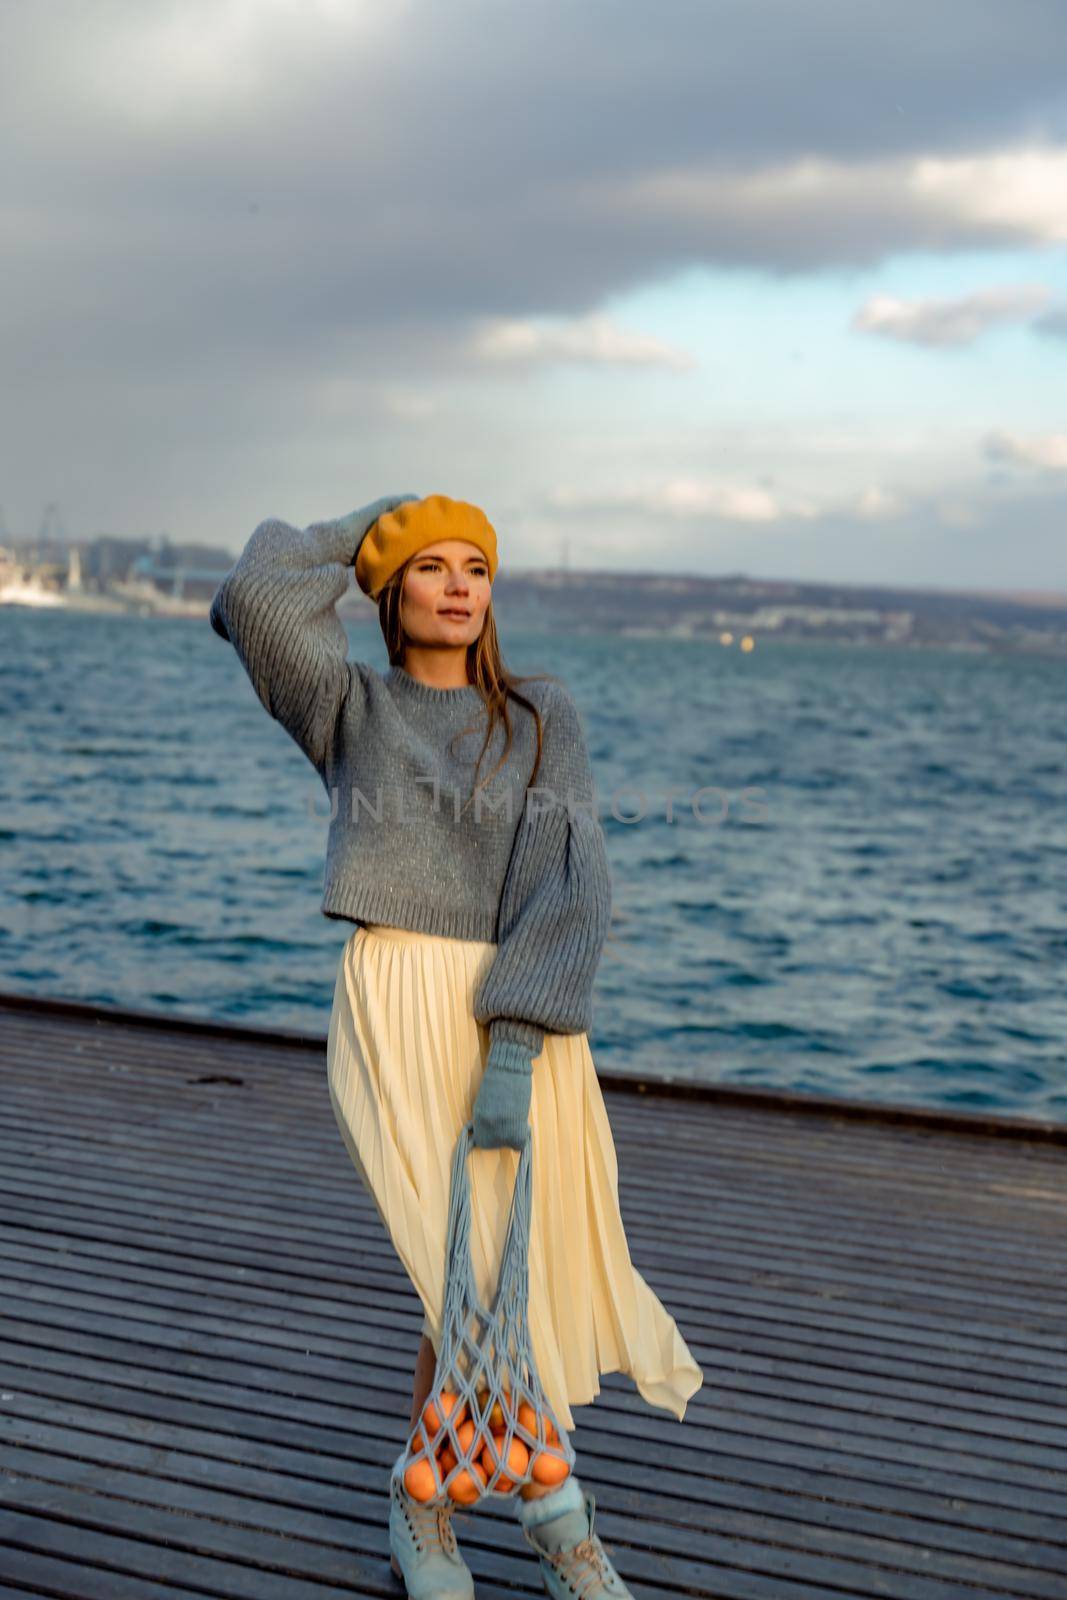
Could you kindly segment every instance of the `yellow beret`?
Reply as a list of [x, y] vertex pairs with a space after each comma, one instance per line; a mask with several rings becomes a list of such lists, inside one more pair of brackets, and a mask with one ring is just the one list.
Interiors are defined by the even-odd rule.
[[412, 556], [429, 545], [451, 539], [468, 541], [478, 547], [486, 557], [491, 583], [495, 577], [498, 564], [496, 532], [483, 511], [475, 505], [440, 495], [433, 495], [420, 500], [406, 502], [379, 517], [369, 528], [360, 545], [354, 567], [357, 581], [362, 591], [376, 601], [388, 579]]

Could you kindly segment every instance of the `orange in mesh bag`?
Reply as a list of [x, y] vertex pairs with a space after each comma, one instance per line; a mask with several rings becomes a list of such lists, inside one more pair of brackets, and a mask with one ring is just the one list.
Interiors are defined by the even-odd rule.
[[489, 1310], [479, 1301], [470, 1257], [470, 1196], [467, 1158], [473, 1145], [473, 1119], [460, 1132], [452, 1158], [445, 1266], [446, 1277], [441, 1345], [430, 1392], [393, 1470], [411, 1497], [423, 1502], [453, 1501], [470, 1508], [490, 1494], [510, 1498], [526, 1483], [555, 1487], [573, 1471], [576, 1455], [544, 1392], [534, 1360], [528, 1322], [532, 1131], [529, 1127], [519, 1158], [496, 1293]]

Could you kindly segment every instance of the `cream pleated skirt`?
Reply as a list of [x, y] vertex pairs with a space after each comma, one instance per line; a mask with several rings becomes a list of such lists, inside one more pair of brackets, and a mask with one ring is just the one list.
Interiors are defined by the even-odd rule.
[[[457, 1136], [471, 1116], [489, 1048], [489, 1032], [473, 1016], [474, 996], [497, 948], [494, 943], [450, 938], [377, 925], [360, 926], [350, 935], [339, 957], [327, 1052], [330, 1099], [345, 1145], [423, 1305], [422, 1329], [440, 1352], [451, 1163]], [[645, 1401], [684, 1419], [687, 1400], [702, 1386], [703, 1376], [671, 1316], [632, 1264], [619, 1206], [617, 1156], [587, 1034], [546, 1033], [542, 1053], [535, 1059], [531, 1085], [532, 1207], [529, 1248], [529, 1324], [535, 1362], [545, 1391], [564, 1428], [574, 1431], [571, 1406], [589, 1403], [600, 1391], [599, 1374], [618, 1371], [631, 1377]], [[518, 1150], [472, 1148], [467, 1161], [471, 1201], [471, 1258], [478, 1294], [487, 1307], [495, 1293], [519, 1154]]]

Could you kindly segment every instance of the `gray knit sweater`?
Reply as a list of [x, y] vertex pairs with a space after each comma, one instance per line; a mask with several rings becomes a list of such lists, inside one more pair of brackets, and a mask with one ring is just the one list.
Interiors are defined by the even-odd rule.
[[498, 948], [476, 995], [475, 1019], [488, 1027], [493, 1044], [509, 1040], [538, 1056], [545, 1032], [582, 1033], [591, 1027], [592, 990], [611, 915], [611, 875], [581, 720], [569, 691], [554, 678], [534, 679], [520, 686], [544, 717], [542, 759], [534, 787], [528, 787], [536, 752], [535, 720], [525, 707], [509, 699], [514, 741], [504, 766], [471, 800], [474, 783], [493, 771], [504, 747], [504, 730], [498, 726], [475, 774], [488, 714], [477, 687], [434, 689], [395, 665], [382, 674], [364, 662], [348, 660], [348, 637], [334, 607], [348, 587], [364, 524], [354, 515], [299, 530], [276, 518], [260, 523], [212, 601], [212, 629], [233, 644], [259, 699], [314, 764], [332, 801], [321, 911], [328, 917], [409, 928], [445, 936], [496, 942]]

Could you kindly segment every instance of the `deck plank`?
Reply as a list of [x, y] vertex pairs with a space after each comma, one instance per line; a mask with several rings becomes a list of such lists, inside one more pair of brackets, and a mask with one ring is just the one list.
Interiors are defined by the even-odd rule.
[[[0, 1597], [47, 1595], [79, 1600], [182, 1600], [188, 1595], [281, 1600], [400, 1594], [388, 1562], [386, 1479], [405, 1433], [421, 1306], [347, 1158], [326, 1093], [324, 1040], [0, 995]], [[665, 1089], [601, 1077], [619, 1158], [621, 1202], [634, 1262], [676, 1318], [707, 1378], [682, 1422], [645, 1404], [625, 1374], [605, 1374], [595, 1405], [575, 1408], [579, 1473], [597, 1499], [597, 1527], [637, 1596], [732, 1600], [972, 1600], [985, 1596], [1067, 1598], [1067, 1129], [991, 1117], [937, 1116], [769, 1094]], [[456, 1513], [456, 1528], [482, 1597], [541, 1595], [540, 1575], [507, 1506]]]

